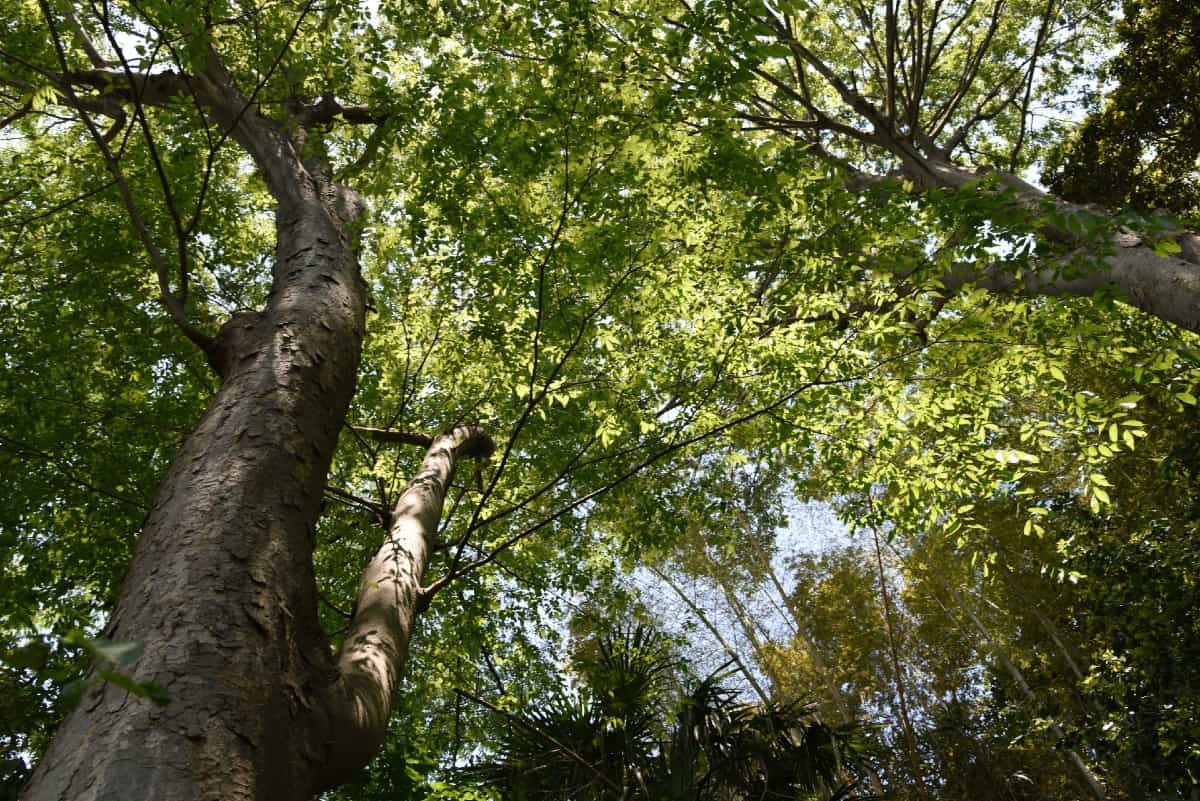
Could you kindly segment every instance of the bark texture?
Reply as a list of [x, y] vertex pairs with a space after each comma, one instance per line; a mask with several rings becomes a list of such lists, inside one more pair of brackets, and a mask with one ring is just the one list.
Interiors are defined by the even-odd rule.
[[311, 552], [327, 472], [354, 388], [364, 330], [365, 292], [351, 242], [343, 235], [339, 210], [358, 205], [351, 192], [310, 181], [303, 191], [281, 201], [277, 215], [278, 248], [271, 299], [261, 312], [239, 313], [222, 328], [214, 358], [223, 382], [196, 429], [187, 439], [156, 495], [105, 636], [143, 642], [146, 650], [130, 670], [135, 680], [157, 682], [171, 698], [162, 708], [106, 683], [90, 690], [64, 722], [24, 794], [28, 801], [114, 799], [296, 799], [308, 795], [322, 751], [304, 720], [332, 672], [327, 641], [318, 625]]
[[[944, 277], [943, 283], [948, 295], [969, 284], [992, 291], [1013, 291], [1032, 296], [1071, 296], [1088, 297], [1109, 290], [1120, 300], [1144, 312], [1194, 332], [1200, 332], [1200, 236], [1188, 231], [1176, 231], [1171, 237], [1179, 247], [1176, 255], [1159, 255], [1151, 238], [1133, 230], [1122, 230], [1111, 236], [1106, 249], [1097, 251], [1094, 245], [1085, 245], [1083, 238], [1066, 230], [1046, 228], [1042, 233], [1049, 239], [1075, 249], [1065, 258], [1045, 263], [1044, 267], [1016, 272], [1003, 267], [966, 265]], [[905, 169], [926, 187], [961, 189], [981, 177], [945, 161], [908, 157]], [[1052, 197], [1013, 175], [1003, 174], [997, 176], [999, 183], [1014, 192], [1019, 202], [1032, 208], [1049, 207], [1061, 213], [1100, 216], [1104, 214]]]
[[[330, 181], [330, 167], [306, 145], [336, 115], [350, 122], [378, 121], [368, 113], [325, 98], [308, 105], [296, 98], [287, 121], [269, 119], [243, 94], [215, 50], [199, 73], [130, 73], [100, 64], [92, 71], [70, 72], [66, 52], [59, 47], [62, 97], [81, 117], [123, 188], [123, 176], [90, 114], [102, 114], [123, 125], [126, 107], [165, 106], [183, 98], [198, 104], [253, 161], [276, 203], [276, 251], [269, 301], [261, 311], [236, 313], [213, 339], [191, 330], [181, 301], [165, 282], [162, 254], [151, 236], [142, 237], [163, 282], [163, 299], [178, 324], [202, 347], [222, 381], [218, 392], [171, 465], [148, 514], [105, 637], [143, 642], [142, 656], [125, 671], [137, 682], [161, 684], [170, 698], [162, 707], [109, 684], [94, 684], [63, 723], [23, 795], [27, 801], [110, 801], [143, 798], [158, 801], [267, 801], [306, 798], [343, 780], [373, 757], [382, 743], [415, 622], [429, 596], [420, 585], [456, 457], [491, 453], [492, 442], [477, 426], [461, 426], [435, 438], [413, 440], [430, 447], [421, 469], [398, 503], [387, 541], [365, 572], [350, 635], [336, 658], [318, 622], [312, 554], [326, 477], [354, 390], [364, 334], [366, 293], [355, 253], [364, 204], [355, 192]], [[138, 229], [138, 200], [126, 191], [127, 210]], [[51, 8], [41, 5], [48, 25], [55, 31]]]
[[428, 603], [426, 590], [422, 587], [430, 551], [441, 517], [444, 500], [459, 456], [489, 456], [494, 448], [491, 439], [479, 426], [463, 425], [433, 439], [419, 469], [395, 505], [388, 536], [362, 574], [352, 623], [337, 657], [337, 680], [324, 691], [316, 719], [323, 750], [315, 789], [336, 786], [373, 757], [383, 743], [392, 709], [392, 701], [405, 667], [409, 645], [418, 616]]

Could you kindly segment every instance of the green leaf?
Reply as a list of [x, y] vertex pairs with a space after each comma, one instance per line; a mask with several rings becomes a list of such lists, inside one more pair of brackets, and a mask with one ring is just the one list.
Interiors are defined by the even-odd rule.
[[1180, 253], [1182, 249], [1181, 245], [1173, 238], [1157, 240], [1153, 245], [1153, 249], [1156, 254], [1160, 256], [1165, 257]]

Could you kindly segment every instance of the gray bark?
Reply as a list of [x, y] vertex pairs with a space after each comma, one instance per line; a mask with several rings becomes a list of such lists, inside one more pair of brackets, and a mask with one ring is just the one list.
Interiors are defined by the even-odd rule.
[[[1146, 313], [1194, 332], [1200, 332], [1200, 236], [1186, 231], [1175, 231], [1171, 237], [1181, 249], [1177, 255], [1158, 255], [1148, 236], [1127, 229], [1113, 235], [1104, 251], [1092, 253], [1076, 235], [1058, 228], [1042, 231], [1049, 238], [1075, 248], [1066, 258], [1043, 263], [1041, 268], [1015, 270], [1007, 265], [962, 265], [942, 278], [946, 294], [953, 294], [968, 284], [999, 293], [1012, 291], [1031, 296], [1070, 296], [1089, 297], [1105, 291], [1112, 292], [1116, 298]], [[960, 189], [982, 177], [948, 162], [909, 156], [905, 169], [925, 186]], [[1062, 213], [1103, 214], [1054, 198], [1013, 175], [998, 174], [995, 179], [1014, 192], [1019, 202], [1032, 208], [1048, 204]]]
[[326, 476], [354, 387], [363, 334], [365, 293], [353, 252], [325, 202], [353, 203], [328, 186], [300, 210], [279, 212], [279, 248], [272, 298], [263, 312], [237, 314], [221, 331], [216, 359], [223, 385], [167, 473], [148, 518], [105, 636], [144, 642], [145, 652], [131, 668], [134, 680], [161, 684], [170, 695], [164, 708], [108, 684], [96, 685], [62, 725], [23, 796], [29, 801], [125, 799], [303, 799], [345, 780], [374, 756], [382, 744], [415, 622], [424, 605], [421, 582], [456, 457], [490, 453], [491, 440], [475, 426], [462, 426], [433, 439], [420, 470], [397, 502], [388, 539], [365, 571], [350, 632], [336, 659], [318, 622], [311, 549]]
[[317, 788], [334, 787], [373, 757], [383, 743], [392, 709], [392, 701], [404, 669], [409, 645], [418, 616], [428, 603], [428, 592], [422, 585], [446, 494], [459, 455], [488, 457], [493, 449], [492, 440], [477, 426], [465, 425], [434, 438], [419, 469], [395, 505], [388, 536], [362, 574], [353, 619], [337, 658], [337, 679], [323, 693], [316, 718], [323, 746]]

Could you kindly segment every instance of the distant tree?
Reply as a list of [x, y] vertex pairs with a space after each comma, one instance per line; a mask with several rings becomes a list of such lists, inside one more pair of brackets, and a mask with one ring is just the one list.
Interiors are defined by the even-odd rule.
[[1052, 150], [1044, 175], [1048, 186], [1067, 200], [1113, 208], [1131, 207], [1141, 211], [1163, 210], [1178, 216], [1194, 227], [1200, 223], [1200, 84], [1200, 8], [1187, 0], [1127, 0], [1115, 28], [1121, 48], [1105, 72], [1117, 84], [1098, 110], [1086, 119], [1078, 131]]

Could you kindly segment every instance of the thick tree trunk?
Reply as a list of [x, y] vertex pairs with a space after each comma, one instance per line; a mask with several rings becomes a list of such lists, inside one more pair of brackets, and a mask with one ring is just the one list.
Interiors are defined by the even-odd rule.
[[261, 312], [237, 312], [205, 349], [223, 384], [170, 467], [149, 513], [105, 635], [117, 641], [142, 641], [145, 651], [126, 672], [137, 682], [161, 684], [170, 698], [163, 707], [109, 684], [94, 684], [63, 723], [25, 791], [27, 801], [91, 801], [142, 798], [158, 801], [302, 800], [343, 780], [374, 756], [382, 742], [416, 618], [429, 600], [420, 583], [456, 456], [489, 454], [493, 443], [477, 426], [462, 426], [433, 439], [421, 470], [399, 501], [387, 542], [366, 570], [349, 636], [337, 658], [318, 623], [312, 554], [326, 478], [355, 385], [364, 332], [366, 292], [357, 264], [355, 234], [365, 207], [354, 191], [330, 183], [328, 164], [304, 158], [310, 125], [347, 111], [329, 97], [283, 124], [262, 115], [241, 91], [215, 50], [202, 71], [190, 77], [171, 71], [133, 77], [103, 70], [97, 73], [106, 92], [149, 105], [165, 105], [182, 96], [199, 103], [254, 162], [276, 203], [277, 250], [269, 301]]
[[318, 625], [311, 553], [327, 472], [354, 388], [364, 330], [365, 291], [353, 251], [330, 210], [356, 207], [352, 193], [326, 186], [303, 203], [281, 203], [277, 218], [278, 250], [271, 297], [263, 312], [239, 313], [222, 328], [215, 362], [223, 380], [220, 389], [171, 466], [148, 515], [106, 635], [116, 640], [141, 640], [146, 648], [131, 670], [136, 681], [162, 684], [170, 698], [162, 708], [110, 684], [93, 685], [63, 724], [25, 791], [27, 801], [114, 799], [297, 799], [310, 795], [325, 748], [308, 722], [313, 702], [336, 677], [327, 642]]

